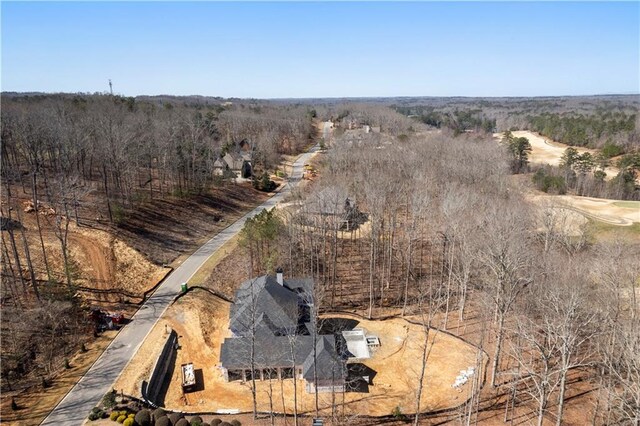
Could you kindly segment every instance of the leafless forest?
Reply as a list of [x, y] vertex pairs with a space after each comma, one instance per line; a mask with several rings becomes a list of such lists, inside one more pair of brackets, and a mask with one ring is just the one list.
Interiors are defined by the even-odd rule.
[[[575, 232], [563, 218], [552, 214], [552, 207], [529, 204], [522, 194], [529, 183], [516, 180], [511, 173], [512, 154], [483, 132], [454, 136], [454, 131], [438, 131], [368, 104], [332, 113], [346, 123], [352, 119], [388, 130], [382, 134], [356, 132], [340, 129], [323, 163], [323, 176], [310, 192], [300, 194], [278, 219], [266, 218], [249, 233], [251, 258], [263, 260], [253, 273], [265, 272], [277, 264], [287, 265], [294, 275], [312, 275], [322, 283], [321, 308], [327, 311], [353, 310], [371, 319], [394, 315], [419, 318], [425, 326], [455, 331], [464, 323], [483, 323], [471, 340], [491, 356], [485, 389], [479, 389], [456, 416], [464, 425], [483, 420], [482, 410], [503, 410], [505, 423], [524, 416], [534, 423], [635, 424], [639, 421], [638, 352], [638, 282], [640, 271], [638, 237], [601, 240], [586, 226]], [[345, 232], [345, 202], [347, 197], [366, 217], [366, 222], [353, 232]], [[564, 401], [584, 392], [582, 417], [567, 419]], [[423, 379], [415, 383], [419, 401]]]
[[[62, 368], [63, 361], [92, 337], [86, 304], [74, 294], [74, 273], [81, 267], [68, 253], [69, 226], [99, 227], [113, 233], [128, 234], [135, 222], [137, 240], [152, 239], [138, 213], [164, 200], [183, 200], [196, 207], [215, 188], [241, 185], [212, 174], [214, 160], [245, 140], [254, 150], [254, 173], [275, 172], [283, 155], [297, 154], [322, 137], [314, 125], [328, 119], [335, 124], [332, 137], [321, 141], [329, 150], [319, 156], [320, 178], [293, 194], [286, 207], [248, 223], [241, 242], [254, 274], [271, 272], [281, 264], [291, 276], [313, 276], [319, 284], [320, 311], [354, 311], [368, 318], [403, 316], [421, 322], [426, 333], [422, 365], [429, 362], [429, 330], [445, 330], [454, 334], [467, 324], [475, 324], [473, 336], [464, 336], [490, 357], [485, 383], [476, 383], [470, 400], [447, 418], [456, 424], [481, 424], [487, 412], [499, 412], [505, 424], [526, 419], [535, 424], [640, 424], [640, 261], [637, 227], [605, 239], [591, 222], [577, 231], [553, 212], [553, 207], [531, 204], [523, 194], [534, 189], [531, 177], [512, 174], [513, 153], [493, 139], [492, 132], [513, 129], [535, 129], [537, 117], [583, 117], [569, 124], [589, 136], [589, 147], [617, 146], [621, 154], [638, 155], [638, 100], [608, 98], [521, 100], [387, 100], [360, 102], [226, 101], [212, 98], [126, 98], [107, 96], [2, 96], [2, 391], [38, 384]], [[416, 406], [409, 410], [416, 425], [423, 421], [419, 399], [429, 378], [420, 376], [415, 384]], [[53, 234], [64, 259], [54, 262], [42, 236]], [[145, 253], [155, 264], [172, 260], [154, 254], [172, 241], [154, 241], [157, 250]], [[566, 400], [578, 398], [584, 410], [567, 414]], [[602, 116], [607, 123], [599, 135], [589, 133]], [[564, 134], [569, 120], [545, 129]], [[36, 213], [25, 228], [25, 215], [29, 202]], [[458, 126], [463, 117], [474, 124]], [[187, 247], [173, 248], [176, 256]], [[639, 167], [630, 169], [635, 180]], [[468, 104], [470, 114], [460, 114]]]
[[194, 249], [195, 239], [204, 237], [202, 230], [212, 232], [211, 225], [227, 215], [246, 209], [248, 200], [262, 198], [249, 184], [237, 186], [229, 176], [216, 176], [212, 173], [214, 160], [237, 148], [242, 141], [249, 143], [255, 174], [277, 169], [281, 155], [298, 153], [311, 142], [316, 133], [307, 107], [275, 107], [249, 102], [239, 104], [199, 103], [184, 99], [177, 101], [138, 100], [116, 96], [64, 95], [8, 96], [2, 96], [2, 389], [8, 391], [42, 383], [61, 370], [66, 361], [89, 340], [94, 327], [89, 319], [89, 304], [77, 296], [77, 279], [89, 265], [80, 264], [72, 255], [71, 228], [104, 230], [126, 241], [155, 264], [169, 263], [177, 256]]

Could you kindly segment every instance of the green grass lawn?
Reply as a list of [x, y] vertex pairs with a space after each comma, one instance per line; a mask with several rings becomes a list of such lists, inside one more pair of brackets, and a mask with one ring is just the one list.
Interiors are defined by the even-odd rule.
[[640, 223], [634, 223], [630, 226], [618, 226], [591, 219], [588, 219], [588, 226], [591, 234], [595, 240], [609, 240], [622, 238], [636, 242], [640, 242]]
[[612, 203], [615, 205], [615, 206], [625, 208], [640, 209], [640, 201], [617, 201]]

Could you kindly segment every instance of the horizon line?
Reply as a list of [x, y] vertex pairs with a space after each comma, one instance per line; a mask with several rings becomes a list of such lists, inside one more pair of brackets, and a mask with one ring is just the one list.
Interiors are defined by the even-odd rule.
[[[251, 100], [303, 100], [326, 99], [337, 100], [342, 99], [346, 100], [369, 99], [400, 99], [423, 98], [465, 98], [469, 99], [478, 98], [504, 99], [529, 98], [542, 98], [593, 97], [616, 96], [640, 96], [640, 91], [636, 92], [601, 93], [583, 94], [523, 95], [388, 95], [378, 96], [374, 95], [358, 96], [330, 96], [282, 97], [243, 97], [214, 95], [192, 94], [187, 95], [163, 93], [157, 94], [146, 94], [128, 95], [120, 93], [114, 93], [113, 96], [131, 97], [135, 98], [142, 97], [163, 97], [161, 96], [182, 98], [195, 97], [228, 99]], [[23, 95], [112, 95], [106, 91], [84, 92], [80, 91], [76, 92], [52, 91], [51, 92], [41, 91], [21, 91], [1, 90], [0, 95], [10, 94]]]

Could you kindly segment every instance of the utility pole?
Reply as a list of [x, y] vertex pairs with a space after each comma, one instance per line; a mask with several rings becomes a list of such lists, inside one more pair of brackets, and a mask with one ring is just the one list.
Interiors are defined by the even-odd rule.
[[110, 78], [109, 80], [110, 94], [113, 95], [112, 85], [112, 81]]

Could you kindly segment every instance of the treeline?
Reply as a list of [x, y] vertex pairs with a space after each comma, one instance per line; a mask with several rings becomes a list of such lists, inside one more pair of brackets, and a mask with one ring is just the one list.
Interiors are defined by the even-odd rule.
[[627, 114], [620, 112], [606, 111], [591, 115], [580, 115], [549, 113], [528, 117], [529, 129], [537, 132], [556, 141], [569, 145], [596, 148], [602, 148], [604, 155], [610, 158], [621, 154], [630, 149], [634, 143], [640, 141], [625, 139], [625, 135], [633, 135], [637, 138], [636, 126], [637, 118], [636, 114]]
[[503, 132], [509, 130], [534, 130], [554, 140], [570, 145], [601, 148], [608, 157], [634, 152], [640, 148], [640, 103], [635, 96], [611, 96], [571, 97], [509, 98], [407, 98], [393, 103], [393, 108], [404, 115], [412, 117], [431, 126], [451, 129], [456, 132], [469, 131]]
[[[482, 353], [487, 350], [490, 360], [485, 391], [479, 382], [471, 386], [470, 399], [453, 414], [463, 424], [483, 420], [483, 410], [499, 404], [507, 422], [526, 413], [540, 424], [547, 418], [561, 425], [565, 419], [565, 401], [583, 392], [585, 384], [595, 391], [594, 397], [582, 396], [591, 409], [579, 420], [595, 424], [635, 424], [638, 420], [640, 309], [636, 295], [639, 272], [637, 268], [638, 246], [622, 242], [598, 243], [590, 236], [589, 225], [574, 225], [567, 211], [550, 206], [531, 206], [508, 174], [512, 156], [488, 136], [471, 135], [453, 138], [444, 133], [423, 135], [413, 133], [407, 138], [364, 136], [360, 145], [337, 139], [327, 155], [320, 183], [307, 195], [301, 193], [293, 209], [281, 213], [278, 220], [265, 214], [265, 233], [251, 228], [254, 275], [283, 264], [292, 276], [313, 276], [320, 287], [316, 299], [319, 309], [355, 309], [371, 319], [393, 313], [412, 318], [424, 325], [426, 337], [442, 328], [451, 332], [472, 327], [474, 332], [466, 336], [479, 346], [477, 372], [483, 368]], [[421, 412], [420, 395], [425, 384], [424, 365], [429, 365], [429, 338], [423, 344], [422, 373], [415, 376], [416, 406], [402, 408], [407, 412]], [[354, 205], [366, 216], [366, 222], [357, 224], [357, 231], [344, 232]]]
[[25, 186], [25, 181], [36, 181], [34, 185], [46, 184], [54, 177], [62, 177], [68, 187], [96, 189], [102, 193], [110, 221], [117, 219], [117, 211], [123, 206], [130, 208], [142, 201], [168, 195], [181, 196], [203, 192], [214, 182], [213, 165], [216, 159], [242, 141], [247, 142], [254, 150], [254, 169], [272, 169], [278, 166], [279, 155], [299, 153], [314, 137], [314, 129], [306, 107], [251, 105], [213, 105], [189, 107], [166, 103], [159, 104], [118, 96], [51, 96], [2, 99], [2, 143], [3, 180]]
[[626, 200], [640, 200], [640, 186], [637, 182], [640, 172], [640, 153], [622, 155], [614, 164], [619, 170], [616, 176], [607, 181], [607, 174], [605, 169], [609, 166], [610, 160], [601, 155], [593, 155], [589, 152], [579, 153], [575, 148], [569, 147], [565, 152], [558, 167], [550, 166], [540, 167], [536, 170], [532, 179], [538, 189], [549, 193], [564, 194], [570, 190], [581, 196]]
[[396, 107], [395, 110], [402, 114], [413, 117], [430, 126], [438, 128], [447, 128], [453, 130], [455, 135], [468, 131], [481, 131], [489, 133], [494, 132], [496, 128], [496, 120], [488, 117], [482, 112], [482, 109], [455, 109], [452, 111], [439, 111], [434, 107], [416, 106], [414, 107]]
[[[128, 215], [171, 221], [172, 217], [162, 214], [149, 214], [149, 210], [167, 205], [157, 201], [173, 201], [207, 193], [222, 177], [213, 175], [213, 164], [220, 155], [239, 148], [241, 142], [252, 152], [253, 171], [258, 174], [278, 168], [281, 155], [302, 152], [315, 137], [315, 128], [307, 107], [250, 103], [197, 103], [197, 98], [179, 102], [175, 98], [149, 100], [107, 95], [15, 95], [2, 98], [1, 128], [2, 256], [2, 391], [16, 390], [43, 380], [63, 367], [63, 360], [78, 351], [91, 334], [93, 328], [84, 304], [76, 294], [75, 281], [84, 265], [78, 264], [70, 250], [71, 224], [107, 227], [125, 226]], [[155, 242], [158, 237], [150, 234], [143, 224], [135, 230]], [[158, 245], [172, 246], [172, 237], [168, 234]], [[230, 209], [238, 200], [224, 201], [220, 207]]]

